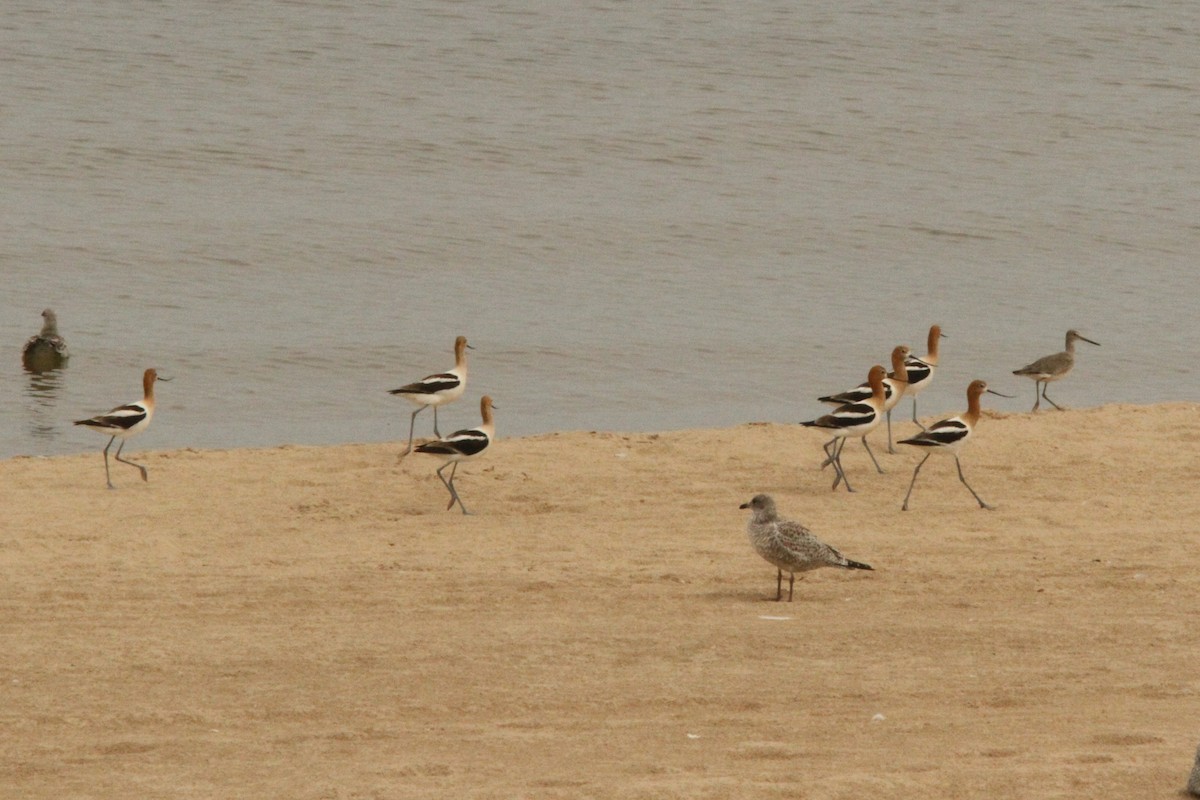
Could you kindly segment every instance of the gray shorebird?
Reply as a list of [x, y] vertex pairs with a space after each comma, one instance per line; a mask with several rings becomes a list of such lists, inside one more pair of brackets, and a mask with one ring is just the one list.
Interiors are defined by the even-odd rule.
[[116, 460], [138, 468], [144, 481], [148, 481], [148, 473], [146, 467], [121, 457], [121, 453], [126, 440], [146, 429], [150, 423], [155, 410], [154, 383], [158, 380], [169, 380], [165, 378], [159, 378], [155, 369], [146, 369], [143, 376], [144, 396], [142, 400], [114, 408], [105, 413], [91, 418], [75, 421], [74, 424], [84, 426], [110, 436], [110, 440], [103, 451], [105, 463], [107, 485], [109, 489], [115, 489], [109, 473], [108, 452], [115, 438], [121, 438], [122, 442], [115, 455]]
[[[1057, 409], [1062, 410], [1046, 393], [1049, 382], [1060, 380], [1070, 372], [1074, 365], [1075, 341], [1081, 340], [1099, 347], [1099, 343], [1082, 336], [1078, 331], [1071, 329], [1066, 332], [1065, 351], [1041, 358], [1013, 372], [1014, 375], [1029, 377], [1035, 380], [1035, 403], [1031, 411], [1037, 411], [1043, 398]], [[1038, 392], [1039, 386], [1041, 390], [1040, 396]]]
[[410, 417], [410, 435], [407, 449], [400, 457], [406, 456], [413, 451], [413, 433], [416, 415], [427, 407], [432, 406], [434, 410], [434, 433], [438, 438], [442, 437], [438, 428], [438, 407], [460, 398], [465, 390], [467, 378], [467, 365], [465, 349], [475, 349], [469, 345], [465, 336], [457, 336], [455, 343], [455, 367], [447, 372], [433, 374], [389, 392], [394, 395], [399, 395], [419, 406]]
[[984, 380], [974, 380], [967, 389], [968, 410], [963, 414], [939, 421], [915, 436], [901, 441], [900, 443], [920, 447], [928, 451], [923, 459], [917, 464], [907, 493], [902, 506], [902, 510], [908, 510], [908, 504], [918, 473], [928, 458], [935, 453], [944, 453], [953, 455], [960, 480], [976, 499], [982, 508], [991, 510], [993, 507], [984, 502], [966, 481], [961, 468], [957, 453], [972, 435], [981, 413], [980, 402], [981, 395], [986, 392], [1004, 397], [1012, 397], [989, 389]]
[[749, 540], [757, 553], [777, 568], [777, 602], [782, 600], [782, 576], [784, 571], [789, 572], [789, 603], [793, 598], [795, 574], [824, 567], [837, 567], [845, 569], [874, 570], [870, 565], [848, 559], [835, 549], [819, 540], [804, 526], [794, 521], [779, 517], [773, 499], [767, 494], [758, 494], [748, 502], [741, 505], [740, 509], [750, 509], [753, 513], [746, 527]]
[[[445, 463], [436, 470], [438, 476], [450, 493], [451, 499], [447, 507], [447, 511], [457, 502], [464, 515], [469, 514], [458, 495], [453, 482], [458, 463], [478, 457], [486, 451], [495, 439], [495, 431], [493, 417], [493, 402], [490, 396], [483, 396], [480, 403], [482, 424], [474, 428], [460, 430], [446, 437], [419, 445], [415, 448], [417, 453], [429, 454], [442, 457]], [[448, 479], [442, 475], [442, 470], [453, 465]]]
[[41, 314], [44, 321], [40, 333], [27, 339], [22, 351], [22, 361], [27, 371], [34, 372], [42, 372], [62, 367], [70, 356], [65, 339], [58, 333], [56, 313], [47, 307]]

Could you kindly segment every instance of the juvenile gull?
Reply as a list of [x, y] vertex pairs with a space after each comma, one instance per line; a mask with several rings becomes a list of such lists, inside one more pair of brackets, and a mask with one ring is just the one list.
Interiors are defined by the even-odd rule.
[[773, 499], [767, 494], [758, 494], [750, 501], [741, 505], [740, 509], [749, 509], [753, 512], [747, 526], [748, 538], [757, 553], [777, 568], [777, 601], [782, 600], [782, 573], [789, 571], [789, 603], [793, 598], [795, 574], [824, 567], [837, 567], [848, 569], [874, 570], [870, 565], [845, 558], [839, 551], [817, 539], [808, 529], [799, 523], [779, 517]]
[[153, 388], [156, 380], [169, 380], [165, 378], [158, 378], [156, 369], [146, 369], [143, 378], [144, 396], [142, 400], [114, 408], [103, 414], [88, 419], [78, 420], [73, 424], [87, 427], [110, 436], [110, 440], [103, 451], [105, 463], [107, 485], [110, 490], [115, 488], [109, 475], [108, 451], [116, 437], [122, 438], [122, 442], [115, 455], [116, 460], [138, 468], [144, 481], [148, 481], [147, 469], [140, 464], [121, 458], [121, 453], [126, 440], [147, 428], [154, 413], [155, 403]]
[[[1041, 358], [1013, 372], [1016, 375], [1029, 377], [1035, 380], [1035, 403], [1031, 411], [1037, 411], [1043, 398], [1057, 409], [1062, 410], [1046, 393], [1049, 382], [1056, 381], [1064, 377], [1070, 372], [1074, 365], [1075, 345], [1077, 339], [1099, 346], [1099, 343], [1084, 337], [1072, 328], [1066, 332], [1066, 347], [1065, 351]], [[1041, 394], [1037, 394], [1040, 386]]]
[[[493, 417], [493, 401], [489, 395], [481, 398], [481, 410], [482, 424], [474, 428], [460, 430], [446, 437], [433, 442], [424, 443], [416, 447], [416, 452], [443, 457], [445, 463], [435, 471], [451, 495], [447, 511], [457, 502], [464, 514], [469, 514], [458, 495], [453, 482], [458, 463], [475, 458], [483, 454], [494, 440], [495, 432]], [[453, 464], [448, 480], [442, 474], [442, 470]]]
[[413, 432], [416, 414], [430, 406], [434, 407], [434, 433], [438, 438], [442, 437], [438, 428], [438, 406], [452, 402], [462, 396], [465, 389], [467, 378], [467, 366], [465, 349], [475, 349], [469, 345], [465, 336], [457, 336], [455, 343], [455, 367], [447, 372], [433, 374], [389, 392], [395, 395], [400, 395], [419, 406], [410, 417], [410, 433], [408, 446], [402, 457], [413, 451]]
[[915, 436], [901, 441], [900, 443], [924, 448], [928, 451], [923, 459], [917, 464], [907, 493], [902, 506], [902, 510], [908, 510], [908, 504], [918, 473], [931, 454], [938, 453], [953, 454], [960, 479], [983, 508], [991, 510], [993, 507], [985, 503], [965, 480], [957, 454], [973, 434], [981, 413], [980, 402], [981, 395], [986, 392], [1004, 397], [1010, 397], [988, 388], [984, 380], [975, 380], [967, 387], [968, 409], [965, 413], [939, 421]]
[[22, 356], [23, 365], [29, 372], [42, 372], [61, 367], [70, 356], [65, 339], [58, 333], [56, 313], [48, 308], [41, 313], [44, 323], [40, 333], [29, 338], [23, 347]]

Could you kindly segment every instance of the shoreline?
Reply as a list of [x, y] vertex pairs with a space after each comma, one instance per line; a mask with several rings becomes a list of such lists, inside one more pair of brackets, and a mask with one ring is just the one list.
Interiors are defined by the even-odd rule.
[[[146, 440], [144, 436], [131, 440], [129, 452], [164, 453], [230, 453], [291, 448], [320, 448], [397, 446], [403, 448], [407, 439], [365, 440], [325, 443], [292, 442], [206, 447], [149, 447], [143, 450], [137, 444]], [[549, 436], [590, 435], [646, 436], [680, 434], [692, 431], [710, 431], [733, 430], [748, 426], [792, 426], [800, 423], [765, 420], [750, 420], [731, 425], [669, 428], [649, 430], [573, 428], [504, 436], [502, 419], [498, 419], [498, 437], [511, 441], [531, 440]], [[1200, 401], [1171, 400], [1152, 403], [1113, 402], [1092, 406], [1065, 407], [1061, 412], [1043, 408], [1037, 412], [1000, 410], [983, 406], [981, 414], [982, 419], [1005, 419], [1061, 413], [1087, 413], [1112, 409], [1118, 411], [1140, 409], [1171, 408], [1177, 406], [1194, 406], [1200, 408]], [[10, 461], [69, 458], [102, 452], [106, 439], [95, 435], [96, 447], [71, 453], [28, 454], [18, 453], [0, 458], [0, 465]], [[926, 424], [963, 412], [966, 406], [964, 397], [961, 406], [950, 407], [939, 413], [920, 415], [922, 422]], [[831, 407], [814, 404], [807, 413], [807, 417], [814, 417]], [[903, 419], [893, 420], [893, 425], [912, 425], [910, 416], [900, 414]], [[435, 437], [418, 435], [413, 442], [433, 441]], [[797, 419], [806, 418], [805, 413], [796, 413]], [[171, 424], [166, 421], [155, 424]], [[872, 436], [880, 436], [878, 430]]]

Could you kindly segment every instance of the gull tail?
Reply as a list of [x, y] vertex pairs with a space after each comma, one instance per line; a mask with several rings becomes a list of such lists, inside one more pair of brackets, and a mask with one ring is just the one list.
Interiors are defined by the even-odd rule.
[[844, 564], [840, 565], [847, 569], [852, 569], [869, 570], [873, 571], [873, 567], [867, 564], [847, 559], [846, 559]]

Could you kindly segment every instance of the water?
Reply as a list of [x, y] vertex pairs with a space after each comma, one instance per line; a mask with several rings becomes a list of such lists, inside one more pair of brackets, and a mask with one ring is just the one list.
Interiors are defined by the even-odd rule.
[[[1068, 406], [1195, 399], [1200, 181], [1195, 132], [1200, 126], [1200, 8], [1191, 2], [1136, 4], [1075, 0], [1059, 3], [780, 2], [692, 4], [469, 2], [41, 2], [15, 0], [0, 10], [0, 337], [11, 353], [0, 365], [0, 457], [99, 450], [104, 440], [69, 423], [139, 397], [141, 370], [152, 365], [176, 380], [159, 386], [159, 417], [135, 446], [154, 449], [392, 440], [406, 436], [410, 406], [386, 390], [451, 365], [453, 337], [465, 333], [474, 345], [467, 398], [443, 411], [442, 430], [478, 423], [478, 396], [493, 394], [502, 436], [565, 429], [656, 430], [809, 419], [822, 411], [814, 397], [855, 385], [900, 342], [922, 353], [929, 324], [944, 325], [943, 370], [921, 400], [922, 413], [960, 411], [971, 378], [1021, 397], [989, 401], [1006, 410], [1028, 410], [1033, 387], [1010, 370], [1061, 348], [1066, 328], [1076, 327], [1103, 347], [1082, 344], [1076, 373], [1050, 393]], [[17, 354], [51, 306], [74, 355], [60, 375], [29, 377]]]

